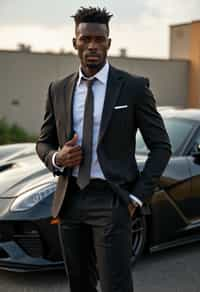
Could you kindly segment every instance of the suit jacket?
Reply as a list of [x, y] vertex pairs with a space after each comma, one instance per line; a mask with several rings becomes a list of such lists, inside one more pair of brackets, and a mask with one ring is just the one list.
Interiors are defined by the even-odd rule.
[[[105, 99], [100, 127], [100, 132], [98, 140], [97, 153], [99, 162], [105, 177], [112, 187], [127, 205], [129, 201], [129, 192], [133, 193], [143, 202], [148, 201], [152, 194], [156, 183], [163, 171], [167, 163], [171, 153], [170, 142], [161, 117], [156, 109], [155, 100], [149, 88], [149, 80], [138, 76], [133, 76], [110, 65]], [[41, 159], [53, 174], [60, 174], [52, 206], [52, 214], [55, 218], [59, 213], [66, 194], [68, 183], [68, 179], [71, 173], [68, 168], [64, 173], [58, 173], [52, 164], [52, 156], [57, 149], [62, 147], [66, 141], [70, 139], [73, 131], [72, 116], [73, 97], [78, 74], [74, 73], [64, 79], [51, 83], [49, 87], [44, 118], [39, 138], [36, 145], [36, 151]], [[135, 138], [137, 129], [140, 129], [145, 142], [150, 151], [142, 173], [139, 173], [135, 157]], [[126, 105], [128, 106], [116, 109], [115, 106], [121, 106]], [[126, 185], [130, 185], [130, 189], [122, 188]]]

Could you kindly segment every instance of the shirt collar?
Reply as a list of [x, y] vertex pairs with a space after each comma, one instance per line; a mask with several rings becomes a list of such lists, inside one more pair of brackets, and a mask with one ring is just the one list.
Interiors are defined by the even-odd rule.
[[95, 75], [88, 78], [89, 77], [84, 76], [84, 75], [81, 70], [81, 67], [79, 67], [79, 77], [77, 83], [78, 87], [80, 85], [82, 77], [84, 77], [84, 79], [88, 79], [89, 80], [95, 78], [105, 85], [107, 81], [109, 68], [109, 64], [107, 60], [106, 62], [102, 69], [95, 74]]

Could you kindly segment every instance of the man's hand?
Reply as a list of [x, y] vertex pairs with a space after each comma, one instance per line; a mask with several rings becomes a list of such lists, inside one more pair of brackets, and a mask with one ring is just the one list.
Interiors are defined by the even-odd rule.
[[56, 154], [55, 161], [56, 165], [57, 165], [60, 167], [74, 167], [80, 165], [82, 158], [82, 153], [81, 146], [79, 145], [77, 145], [78, 138], [77, 134], [74, 134], [73, 138], [64, 144], [63, 148]]
[[135, 213], [137, 207], [132, 203], [130, 202], [128, 205], [128, 210], [131, 217], [133, 217]]

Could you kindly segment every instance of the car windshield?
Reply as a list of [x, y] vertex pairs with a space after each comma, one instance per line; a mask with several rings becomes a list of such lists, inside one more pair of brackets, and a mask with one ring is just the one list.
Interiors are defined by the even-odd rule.
[[[169, 118], [163, 118], [164, 120], [165, 126], [169, 136], [172, 147], [172, 152], [173, 154], [177, 152], [180, 147], [184, 142], [192, 129], [194, 125], [194, 122], [192, 121], [170, 117], [172, 118], [167, 117]], [[148, 154], [149, 151], [145, 144], [141, 134], [138, 130], [136, 137], [136, 154]]]

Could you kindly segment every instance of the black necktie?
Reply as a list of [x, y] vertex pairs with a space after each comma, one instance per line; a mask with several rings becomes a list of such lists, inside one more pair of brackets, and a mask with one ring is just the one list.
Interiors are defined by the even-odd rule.
[[93, 128], [93, 120], [94, 98], [92, 90], [92, 85], [95, 79], [95, 78], [91, 80], [86, 80], [84, 79], [87, 84], [87, 94], [85, 104], [84, 114], [83, 135], [82, 140], [83, 160], [81, 164], [80, 164], [78, 177], [77, 179], [77, 183], [81, 189], [82, 189], [88, 185], [90, 180], [90, 175], [92, 158]]

